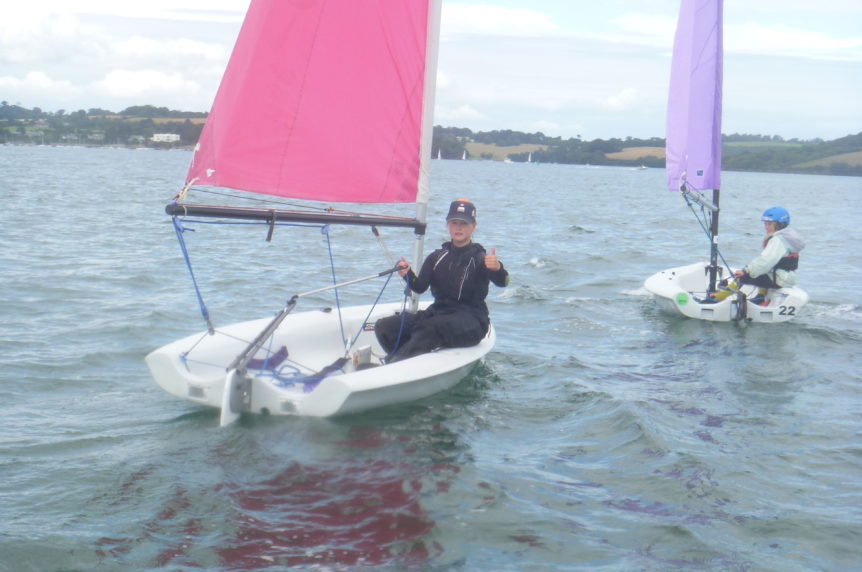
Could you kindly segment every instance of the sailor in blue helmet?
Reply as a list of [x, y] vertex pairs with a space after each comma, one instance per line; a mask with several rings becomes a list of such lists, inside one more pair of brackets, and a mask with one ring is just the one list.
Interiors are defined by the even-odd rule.
[[717, 301], [727, 297], [741, 285], [750, 284], [759, 287], [757, 296], [749, 301], [759, 304], [765, 303], [768, 289], [793, 286], [796, 281], [796, 272], [799, 262], [799, 254], [806, 244], [794, 229], [789, 228], [790, 214], [784, 207], [776, 206], [765, 210], [761, 218], [766, 232], [761, 253], [743, 268], [734, 272], [735, 283], [729, 284], [727, 288], [720, 291], [714, 296]]
[[430, 286], [434, 301], [427, 309], [412, 313], [398, 314], [380, 319], [375, 323], [375, 333], [387, 355], [386, 361], [390, 363], [444, 347], [467, 347], [478, 344], [487, 334], [490, 323], [489, 313], [485, 300], [491, 282], [500, 287], [508, 285], [509, 276], [493, 249], [489, 253], [479, 244], [471, 240], [477, 224], [475, 206], [465, 198], [452, 202], [446, 219], [450, 240], [428, 255], [417, 276], [402, 256], [399, 273], [413, 292], [424, 293]]

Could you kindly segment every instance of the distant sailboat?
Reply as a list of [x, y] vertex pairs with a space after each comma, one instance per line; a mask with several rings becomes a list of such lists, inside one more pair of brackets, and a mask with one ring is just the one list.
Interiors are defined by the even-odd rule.
[[439, 149], [438, 147], [437, 160], [441, 160], [442, 159], [442, 155], [440, 147]]
[[466, 160], [467, 158], [467, 152], [465, 148], [462, 153], [462, 160]]
[[[661, 307], [677, 315], [712, 321], [784, 322], [793, 318], [808, 301], [808, 294], [799, 288], [782, 288], [770, 290], [766, 307], [751, 303], [748, 298], [756, 289], [752, 286], [745, 286], [733, 295], [720, 302], [702, 303], [708, 292], [715, 292], [724, 270], [719, 264], [718, 232], [721, 156], [722, 79], [723, 71], [722, 0], [682, 0], [674, 45], [667, 116], [666, 169], [668, 189], [680, 192], [694, 212], [694, 204], [701, 206], [701, 223], [710, 241], [710, 261], [691, 264], [658, 272], [645, 281], [644, 286], [652, 294]], [[712, 200], [707, 199], [702, 193], [712, 189]]]

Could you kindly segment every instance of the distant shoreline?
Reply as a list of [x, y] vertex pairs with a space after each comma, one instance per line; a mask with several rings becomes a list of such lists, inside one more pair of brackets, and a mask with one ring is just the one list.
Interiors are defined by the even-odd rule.
[[[651, 169], [664, 169], [664, 149], [655, 147], [631, 147], [619, 152], [608, 154], [609, 162], [600, 165], [588, 163], [548, 163], [565, 165], [582, 166]], [[75, 148], [105, 148], [135, 150], [177, 151], [192, 152], [195, 146], [170, 144], [153, 145], [74, 143], [54, 143], [50, 144], [30, 143], [8, 143], [0, 143], [0, 147], [52, 147]], [[493, 157], [473, 157], [465, 160], [479, 160], [501, 162], [525, 162], [523, 161], [504, 161], [510, 152], [523, 152], [521, 148], [538, 151], [547, 146], [535, 145], [521, 146], [497, 147]], [[731, 168], [723, 167], [724, 172], [753, 172], [783, 174], [796, 174], [830, 176], [862, 176], [860, 175], [825, 172], [805, 172]], [[862, 151], [833, 156], [836, 159], [846, 159], [862, 165]], [[826, 158], [808, 162], [811, 166], [828, 165], [833, 158]], [[662, 164], [648, 167], [642, 163], [646, 160], [660, 160]], [[488, 145], [474, 148], [487, 151]], [[445, 160], [461, 160], [453, 158]]]
[[[0, 102], [0, 144], [96, 146], [108, 146], [128, 148], [175, 148], [192, 149], [199, 140], [209, 114], [174, 110], [147, 105], [129, 107], [118, 113], [102, 109], [48, 112]], [[548, 136], [540, 132], [526, 133], [509, 130], [474, 132], [470, 129], [434, 125], [430, 152], [432, 158], [586, 165], [599, 165], [665, 168], [665, 141], [663, 137], [583, 140], [580, 136], [566, 139]], [[862, 132], [830, 141], [818, 139], [807, 141], [772, 136], [734, 133], [722, 135], [722, 169], [728, 171], [799, 173], [862, 176]]]

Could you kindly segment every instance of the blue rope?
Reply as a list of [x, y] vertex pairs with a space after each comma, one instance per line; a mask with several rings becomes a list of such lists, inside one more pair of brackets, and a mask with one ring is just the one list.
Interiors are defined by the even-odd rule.
[[[368, 312], [356, 334], [349, 343], [345, 334], [339, 296], [337, 287], [334, 291], [336, 299], [336, 306], [338, 313], [342, 342], [345, 346], [345, 353], [348, 353], [358, 339], [374, 309], [382, 296], [391, 279], [392, 274], [388, 274], [386, 279], [375, 300]], [[321, 226], [321, 231], [326, 237], [328, 251], [332, 276], [333, 284], [337, 284], [336, 272], [329, 231], [329, 225]], [[409, 291], [405, 289], [405, 296], [402, 305], [402, 319], [395, 348], [397, 349], [404, 328], [405, 316], [405, 310]]]
[[[177, 216], [173, 216], [172, 220], [181, 250], [189, 271], [193, 284], [201, 313], [207, 324], [208, 332], [214, 334], [214, 328], [211, 322], [211, 318], [203, 298], [191, 264], [190, 257], [184, 238], [183, 233], [189, 231], [194, 233], [194, 229], [183, 225], [183, 222], [195, 224], [220, 225], [262, 225], [270, 223], [257, 222], [215, 221], [192, 219], [181, 219]], [[319, 227], [323, 230], [324, 226], [315, 224], [289, 223], [276, 223], [277, 226], [312, 227]]]
[[201, 294], [191, 263], [187, 248], [184, 239], [183, 233], [189, 230], [193, 231], [193, 229], [188, 229], [184, 227], [178, 217], [174, 216], [172, 218], [174, 228], [185, 260], [192, 280], [198, 301], [201, 313], [207, 324], [208, 331], [211, 335], [215, 332], [211, 322], [209, 313]]
[[[333, 284], [337, 284], [337, 281], [329, 231], [329, 225], [324, 225], [321, 229], [321, 233], [325, 235], [328, 251]], [[340, 299], [337, 287], [334, 291], [336, 302], [336, 306], [338, 314], [340, 331], [341, 331], [342, 344], [346, 344], [346, 336], [345, 336], [343, 323], [340, 304]]]
[[353, 346], [362, 332], [363, 332], [368, 320], [383, 294], [393, 274], [388, 274], [385, 282], [377, 296], [368, 313], [359, 327], [355, 336], [345, 350], [348, 352]]
[[407, 302], [409, 298], [409, 287], [405, 287], [404, 298], [402, 304], [401, 317], [401, 321], [397, 338], [395, 343], [390, 353], [386, 356], [387, 358], [392, 355], [398, 350], [406, 321], [406, 308]]
[[268, 347], [265, 349], [266, 355], [263, 362], [261, 369], [264, 370], [270, 369], [268, 368], [270, 359], [274, 354], [272, 350], [275, 338], [274, 334], [270, 335]]

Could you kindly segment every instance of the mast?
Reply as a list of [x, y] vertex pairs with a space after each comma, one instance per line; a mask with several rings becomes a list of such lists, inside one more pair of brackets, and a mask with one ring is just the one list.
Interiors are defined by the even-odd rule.
[[713, 189], [713, 193], [712, 202], [715, 208], [711, 213], [710, 238], [711, 238], [710, 255], [710, 263], [708, 268], [709, 278], [707, 292], [715, 292], [716, 288], [718, 272], [718, 234], [720, 209], [719, 207], [720, 189]]
[[[419, 167], [418, 190], [416, 198], [416, 221], [423, 224], [423, 232], [416, 231], [412, 260], [412, 266], [420, 265], [423, 259], [424, 243], [424, 228], [427, 218], [427, 204], [430, 192], [430, 178], [434, 107], [436, 87], [436, 78], [438, 58], [442, 0], [429, 0], [428, 9], [426, 44], [426, 57], [424, 75], [424, 91], [422, 99], [421, 133], [419, 151]], [[415, 312], [418, 308], [418, 298], [411, 293], [411, 311]]]

